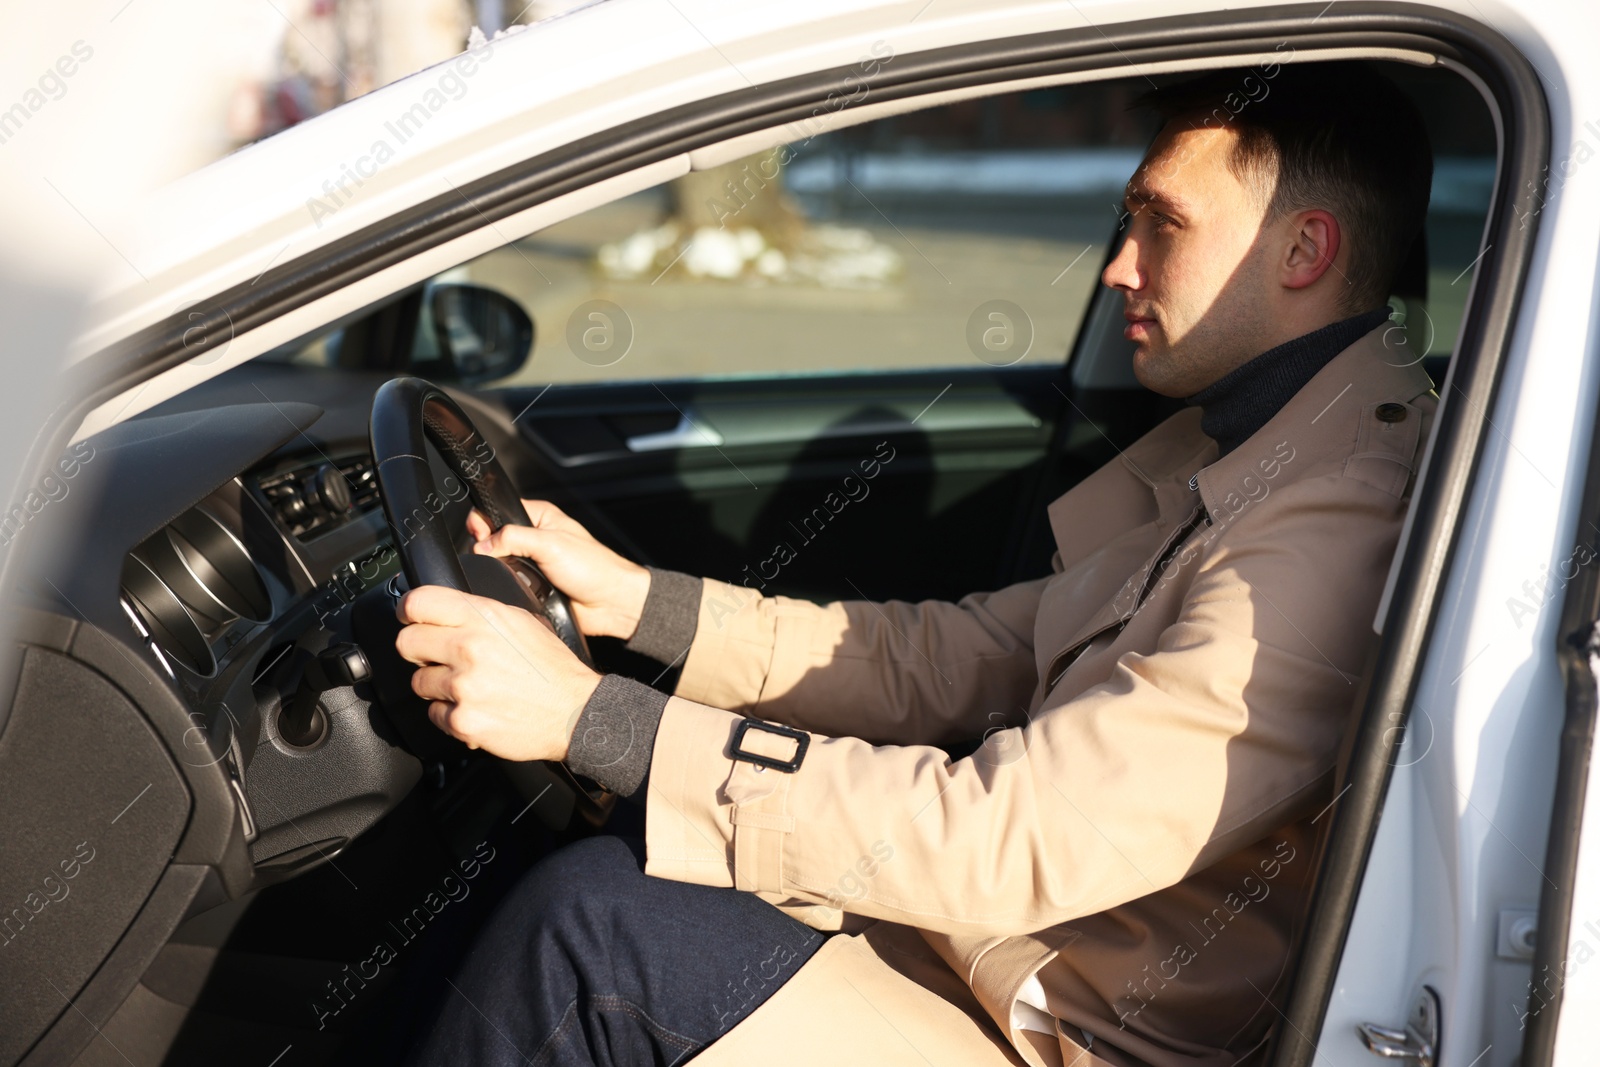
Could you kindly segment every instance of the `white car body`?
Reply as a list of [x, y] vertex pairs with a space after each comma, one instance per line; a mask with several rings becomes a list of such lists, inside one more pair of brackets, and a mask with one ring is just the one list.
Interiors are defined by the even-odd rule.
[[[1426, 657], [1322, 1030], [1315, 1062], [1330, 1067], [1373, 1063], [1356, 1032], [1360, 1022], [1401, 1027], [1422, 984], [1436, 989], [1443, 1005], [1442, 1064], [1511, 1064], [1518, 1054], [1532, 975], [1526, 951], [1505, 951], [1501, 929], [1553, 888], [1544, 868], [1564, 701], [1557, 647], [1563, 590], [1600, 531], [1579, 529], [1593, 420], [1600, 396], [1595, 357], [1600, 227], [1600, 73], [1591, 51], [1600, 34], [1600, 9], [1572, 0], [1444, 0], [1408, 10], [1448, 12], [1502, 33], [1538, 73], [1549, 109], [1550, 181], [1530, 203], [1537, 235], [1487, 427], [1426, 649]], [[217, 325], [218, 298], [444, 195], [458, 195], [499, 170], [682, 105], [891, 53], [889, 69], [926, 50], [1088, 27], [1101, 34], [1142, 20], [1195, 15], [1212, 6], [1156, 0], [1040, 0], [1033, 2], [820, 0], [806, 5], [695, 0], [605, 0], [485, 44], [466, 62], [427, 69], [215, 163], [169, 187], [112, 234], [144, 276], [129, 270], [109, 280], [73, 358], [92, 362], [110, 349], [131, 360], [148, 344], [140, 337], [181, 311], [195, 322], [190, 351], [162, 372], [97, 396], [69, 433], [74, 440], [111, 426], [211, 376], [460, 262], [606, 200], [795, 136], [791, 123], [689, 148], [476, 226], [278, 313]], [[1600, 833], [1585, 833], [1580, 844], [1564, 973], [1540, 987], [1562, 991], [1554, 1063], [1589, 1064], [1600, 1044], [1600, 966], [1583, 962], [1600, 952]], [[819, 117], [818, 122], [855, 122], [934, 99], [874, 101], [870, 94], [856, 106]], [[1152, 71], [1270, 61], [1271, 51], [1138, 66]], [[1041, 78], [1040, 83], [1128, 73], [1110, 38], [1093, 71]], [[1314, 49], [1296, 44], [1299, 60], [1355, 54], [1406, 58], [1406, 49]], [[1320, 17], [1330, 28], [1371, 9], [1334, 1]], [[1600, 810], [1600, 778], [1590, 778], [1586, 810]], [[1445, 407], [1465, 402], [1461, 390], [1444, 389]], [[397, 122], [416, 114], [403, 141]], [[1234, 14], [1267, 5], [1246, 0]]]

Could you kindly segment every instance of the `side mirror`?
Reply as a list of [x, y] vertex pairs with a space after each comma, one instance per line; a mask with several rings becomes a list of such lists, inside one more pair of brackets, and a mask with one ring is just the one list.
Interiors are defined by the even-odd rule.
[[429, 373], [470, 386], [504, 378], [523, 366], [531, 352], [534, 336], [533, 320], [515, 300], [497, 291], [473, 284], [437, 284], [430, 288], [426, 311], [431, 323], [440, 369], [428, 368]]

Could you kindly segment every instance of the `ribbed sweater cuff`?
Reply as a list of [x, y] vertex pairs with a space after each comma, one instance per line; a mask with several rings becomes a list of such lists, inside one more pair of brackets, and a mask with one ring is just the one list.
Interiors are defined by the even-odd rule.
[[671, 664], [682, 658], [692, 643], [697, 630], [703, 582], [700, 578], [674, 571], [647, 567], [651, 580], [645, 603], [635, 632], [625, 645], [627, 649], [650, 657], [664, 664]]
[[631, 797], [641, 789], [647, 777], [656, 733], [669, 696], [640, 682], [616, 674], [606, 674], [602, 679], [579, 716], [569, 748], [566, 764], [570, 770], [593, 780], [604, 788], [625, 797]]

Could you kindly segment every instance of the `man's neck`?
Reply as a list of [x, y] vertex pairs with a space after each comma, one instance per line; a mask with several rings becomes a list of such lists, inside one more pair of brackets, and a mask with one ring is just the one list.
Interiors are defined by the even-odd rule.
[[1390, 312], [1386, 306], [1326, 325], [1269, 349], [1187, 399], [1187, 403], [1202, 407], [1202, 431], [1217, 441], [1221, 455], [1226, 455], [1257, 431], [1332, 358], [1387, 319]]

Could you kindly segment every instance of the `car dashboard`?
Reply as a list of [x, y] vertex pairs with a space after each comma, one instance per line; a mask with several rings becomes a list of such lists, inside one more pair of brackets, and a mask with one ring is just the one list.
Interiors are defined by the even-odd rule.
[[[27, 544], [30, 569], [18, 575], [12, 620], [21, 654], [0, 669], [14, 699], [0, 703], [0, 802], [30, 812], [7, 832], [6, 858], [20, 892], [0, 909], [0, 946], [19, 973], [45, 973], [85, 1011], [109, 1014], [138, 982], [161, 982], [161, 959], [184, 959], [188, 941], [227, 921], [274, 932], [253, 950], [299, 961], [325, 952], [329, 926], [346, 928], [388, 892], [403, 895], [438, 856], [474, 848], [499, 818], [526, 813], [514, 840], [569, 830], [573, 799], [540, 764], [503, 764], [434, 729], [394, 647], [401, 561], [382, 506], [367, 430], [374, 391], [389, 375], [257, 363], [223, 374], [167, 404], [75, 443], [10, 516], [0, 537]], [[0, 1063], [68, 1036], [49, 1029], [63, 1007], [52, 986], [31, 983], [7, 989], [7, 1025], [0, 1028]], [[461, 394], [499, 456], [539, 484], [513, 426], [494, 406]], [[469, 501], [438, 455], [429, 455], [444, 502], [437, 515], [466, 550]], [[364, 671], [343, 678], [319, 665], [344, 661], [360, 648]], [[352, 890], [349, 899], [318, 896], [319, 878]]]
[[[221, 786], [232, 803], [243, 853], [232, 866], [240, 887], [260, 888], [328, 861], [398, 804], [423, 775], [423, 761], [406, 746], [372, 684], [313, 686], [307, 667], [320, 651], [352, 642], [352, 608], [365, 593], [391, 614], [399, 563], [383, 513], [371, 455], [361, 438], [324, 439], [315, 432], [323, 410], [307, 403], [239, 404], [130, 420], [80, 444], [82, 472], [69, 493], [38, 516], [57, 550], [57, 560], [31, 584], [38, 609], [58, 619], [74, 618], [143, 675], [142, 684], [124, 688], [148, 716], [155, 689], [176, 700], [184, 720], [175, 768], [194, 794], [196, 778]], [[292, 736], [282, 726], [291, 707], [308, 698], [321, 725], [313, 737]]]

